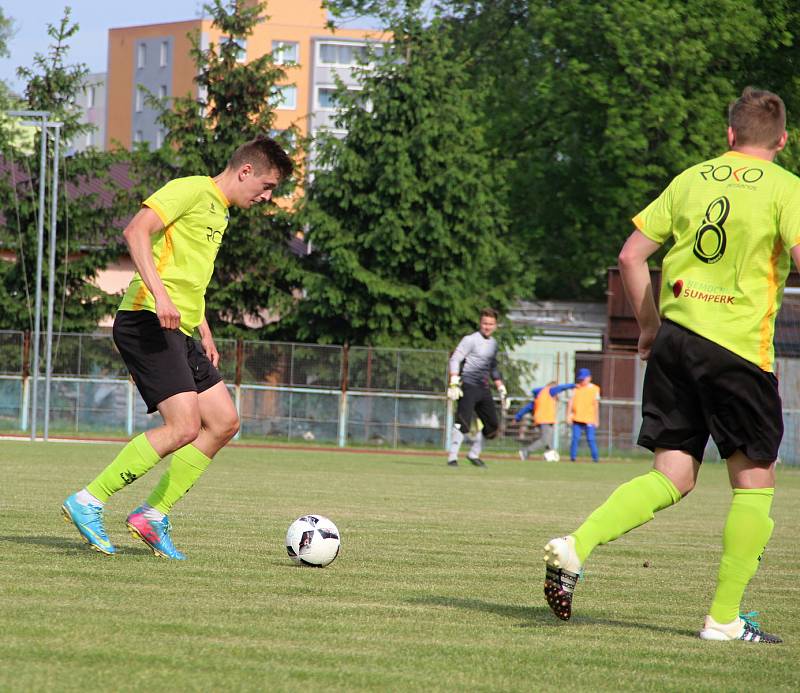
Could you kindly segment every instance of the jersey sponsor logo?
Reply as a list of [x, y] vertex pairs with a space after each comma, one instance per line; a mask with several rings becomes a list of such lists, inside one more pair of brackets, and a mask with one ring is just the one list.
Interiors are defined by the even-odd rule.
[[675, 281], [672, 287], [673, 294], [675, 298], [679, 297], [683, 288], [683, 281], [679, 279], [679, 280]]
[[207, 239], [210, 242], [220, 245], [225, 231], [217, 231], [213, 230], [209, 225], [205, 228], [208, 230]]
[[704, 263], [711, 264], [718, 262], [725, 254], [727, 239], [724, 224], [730, 212], [730, 202], [725, 196], [721, 196], [710, 203], [706, 211], [703, 221], [697, 231], [693, 251], [694, 255]]
[[758, 181], [764, 176], [764, 170], [756, 167], [745, 166], [734, 168], [728, 164], [716, 165], [709, 163], [703, 165], [699, 172], [701, 176], [704, 180], [713, 180], [719, 182], [724, 182], [732, 178], [737, 182], [754, 183]]
[[679, 279], [673, 283], [672, 287], [673, 295], [677, 298], [681, 297], [700, 301], [708, 303], [721, 303], [727, 305], [732, 305], [735, 301], [735, 296], [729, 293], [729, 289], [725, 287], [716, 285], [701, 281], [689, 280], [685, 283]]

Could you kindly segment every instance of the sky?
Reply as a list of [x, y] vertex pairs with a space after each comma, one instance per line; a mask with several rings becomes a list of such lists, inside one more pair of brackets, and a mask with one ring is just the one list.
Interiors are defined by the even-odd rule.
[[[21, 91], [23, 84], [15, 75], [19, 66], [32, 67], [35, 53], [46, 54], [51, 39], [47, 33], [47, 24], [59, 25], [65, 6], [71, 7], [71, 21], [80, 25], [79, 31], [69, 42], [68, 64], [84, 63], [91, 72], [105, 72], [107, 68], [108, 29], [112, 28], [189, 20], [203, 16], [202, 7], [208, 0], [135, 0], [122, 2], [118, 0], [0, 0], [0, 7], [5, 17], [13, 19], [15, 31], [8, 44], [10, 58], [0, 57], [0, 78], [16, 91]], [[377, 20], [369, 16], [358, 19], [358, 27], [378, 26]]]
[[0, 78], [17, 91], [23, 85], [15, 75], [18, 66], [32, 67], [34, 55], [38, 53], [46, 54], [50, 41], [47, 31], [47, 24], [59, 25], [65, 6], [71, 7], [71, 20], [81, 26], [78, 32], [71, 40], [67, 60], [68, 64], [83, 63], [93, 72], [106, 72], [108, 33], [110, 28], [189, 20], [202, 16], [203, 0], [137, 0], [122, 2], [118, 0], [0, 0], [0, 7], [6, 17], [13, 19], [15, 31], [8, 44], [10, 58], [0, 58]]

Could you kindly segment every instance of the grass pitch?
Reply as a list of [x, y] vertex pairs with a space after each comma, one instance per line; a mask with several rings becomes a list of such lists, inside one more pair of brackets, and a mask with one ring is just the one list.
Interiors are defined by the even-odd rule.
[[[729, 690], [800, 690], [800, 569], [795, 512], [800, 503], [800, 471], [781, 470], [773, 513], [777, 525], [763, 563], [746, 596], [746, 607], [760, 610], [763, 625], [787, 641], [778, 646], [702, 642], [695, 637], [712, 596], [724, 520], [730, 497], [723, 465], [705, 465], [697, 491], [648, 525], [595, 552], [576, 591], [572, 622], [560, 623], [544, 604], [542, 546], [550, 537], [570, 531], [620, 482], [648, 469], [648, 463], [586, 464], [490, 461], [490, 469], [446, 468], [443, 455], [413, 456], [241, 448], [223, 450], [201, 480], [173, 511], [174, 540], [190, 559], [184, 563], [160, 560], [126, 534], [123, 518], [155, 485], [164, 465], [110, 499], [105, 526], [121, 552], [112, 558], [93, 553], [61, 519], [60, 505], [66, 495], [89, 481], [114, 455], [119, 445], [4, 442], [0, 442], [2, 501], [0, 508], [0, 691], [167, 690], [297, 691], [307, 689], [348, 691]], [[323, 570], [295, 567], [286, 556], [283, 540], [289, 522], [308, 511], [330, 516], [343, 533], [340, 558]]]

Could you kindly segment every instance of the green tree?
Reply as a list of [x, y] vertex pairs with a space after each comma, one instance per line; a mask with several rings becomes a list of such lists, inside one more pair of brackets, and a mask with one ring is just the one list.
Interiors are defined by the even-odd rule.
[[[798, 12], [791, 1], [692, 0], [678, 4], [670, 0], [615, 0], [611, 2], [524, 0], [447, 0], [451, 29], [460, 46], [474, 57], [469, 66], [475, 81], [485, 86], [484, 112], [493, 146], [507, 152], [511, 228], [516, 236], [527, 241], [527, 255], [537, 264], [537, 296], [548, 298], [603, 298], [605, 273], [632, 227], [630, 219], [684, 167], [724, 150], [726, 106], [749, 82], [772, 89], [785, 96], [790, 111], [797, 100]], [[779, 160], [790, 167], [796, 159], [793, 149]]]
[[[109, 169], [115, 158], [111, 155], [90, 151], [63, 159], [60, 163], [55, 286], [58, 299], [56, 310], [56, 329], [67, 331], [95, 330], [99, 320], [112, 312], [118, 301], [97, 288], [92, 281], [98, 271], [120, 254], [113, 229], [126, 212], [110, 194], [104, 202], [97, 191], [98, 183], [112, 191]], [[0, 181], [0, 201], [6, 222], [0, 231], [0, 244], [15, 254], [15, 262], [0, 262], [0, 304], [3, 316], [2, 327], [9, 329], [30, 329], [32, 324], [37, 246], [37, 219], [40, 212], [45, 215], [45, 230], [49, 230], [50, 214], [51, 167], [48, 158], [46, 209], [39, 210], [38, 192], [40, 175], [38, 156], [41, 133], [37, 133], [32, 154], [16, 149], [15, 141], [5, 138], [1, 154], [6, 163]], [[63, 156], [65, 143], [91, 126], [79, 124], [75, 98], [88, 71], [83, 65], [71, 65], [66, 62], [69, 50], [68, 40], [75, 36], [79, 27], [71, 21], [68, 7], [58, 25], [47, 25], [51, 43], [47, 55], [35, 54], [33, 68], [20, 68], [17, 73], [27, 81], [24, 108], [49, 111], [51, 120], [63, 122], [60, 137]], [[48, 260], [45, 256], [43, 286], [45, 293], [48, 279]]]
[[[224, 169], [229, 157], [239, 145], [259, 134], [269, 134], [274, 129], [275, 109], [281, 98], [280, 86], [287, 78], [285, 71], [275, 64], [271, 54], [240, 62], [241, 46], [259, 22], [269, 20], [264, 14], [265, 4], [238, 1], [224, 4], [220, 0], [204, 7], [224, 38], [202, 49], [199, 36], [192, 37], [192, 54], [197, 70], [196, 81], [200, 97], [187, 96], [176, 98], [171, 105], [163, 103], [160, 121], [167, 130], [164, 148], [145, 160], [144, 167], [154, 173], [142, 179], [164, 182], [173, 177], [204, 174], [214, 175]], [[283, 311], [291, 301], [297, 262], [289, 249], [288, 241], [295, 228], [289, 205], [282, 203], [264, 208], [234, 211], [229, 232], [216, 260], [214, 274], [206, 295], [207, 320], [217, 333], [232, 336], [244, 332], [247, 318], [263, 318]], [[276, 136], [292, 152], [296, 132], [291, 128]], [[289, 180], [277, 191], [276, 196], [292, 194], [293, 182]]]
[[452, 340], [475, 327], [479, 308], [489, 304], [504, 312], [518, 290], [529, 291], [532, 278], [512, 246], [508, 229], [501, 156], [487, 147], [477, 111], [482, 94], [472, 89], [462, 59], [436, 21], [425, 27], [412, 7], [392, 27], [394, 41], [374, 70], [363, 69], [363, 89], [353, 93], [341, 88], [337, 91], [341, 109], [336, 126], [347, 130], [346, 138], [322, 137], [316, 142], [313, 184], [308, 189], [303, 212], [314, 251], [307, 260], [303, 282], [306, 298], [298, 303], [291, 325], [301, 340], [380, 346], [452, 347]]

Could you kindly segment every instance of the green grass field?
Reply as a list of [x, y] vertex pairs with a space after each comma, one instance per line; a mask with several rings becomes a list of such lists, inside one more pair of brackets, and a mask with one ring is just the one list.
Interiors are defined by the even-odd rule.
[[[705, 465], [697, 491], [650, 524], [595, 552], [577, 589], [572, 622], [562, 624], [551, 615], [542, 598], [542, 545], [552, 536], [570, 531], [619, 483], [647, 469], [647, 463], [555, 464], [498, 460], [486, 471], [470, 467], [446, 468], [442, 455], [413, 456], [241, 448], [224, 450], [201, 481], [173, 511], [174, 541], [190, 558], [185, 564], [157, 559], [123, 529], [124, 516], [157, 483], [159, 468], [110, 500], [105, 525], [121, 552], [106, 558], [89, 550], [59, 514], [63, 497], [90, 480], [115, 453], [119, 445], [0, 442], [1, 505], [0, 510], [0, 690], [117, 691], [287, 691], [302, 690], [443, 691], [634, 690], [797, 691], [800, 687], [800, 597], [796, 510], [800, 505], [800, 471], [781, 470], [773, 515], [777, 525], [762, 567], [746, 594], [746, 607], [761, 610], [762, 625], [787, 641], [777, 646], [703, 642], [696, 638], [713, 591], [722, 527], [730, 498], [724, 466]], [[308, 511], [330, 516], [339, 526], [343, 539], [340, 557], [324, 570], [295, 567], [286, 556], [283, 540], [289, 522]]]

